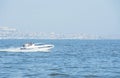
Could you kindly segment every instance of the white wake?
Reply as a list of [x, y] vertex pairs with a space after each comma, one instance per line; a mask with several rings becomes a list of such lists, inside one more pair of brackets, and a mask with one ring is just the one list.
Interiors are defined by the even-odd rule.
[[0, 52], [50, 52], [50, 50], [44, 49], [35, 49], [25, 50], [27, 49], [23, 50], [18, 47], [19, 48], [12, 48], [0, 49]]

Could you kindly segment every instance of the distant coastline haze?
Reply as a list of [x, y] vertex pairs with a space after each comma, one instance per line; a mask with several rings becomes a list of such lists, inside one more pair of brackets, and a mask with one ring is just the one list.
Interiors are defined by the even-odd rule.
[[0, 0], [0, 27], [6, 27], [15, 28], [21, 31], [22, 32], [26, 31], [27, 32], [44, 32], [67, 33], [80, 33], [98, 35], [109, 35], [120, 34], [120, 0]]

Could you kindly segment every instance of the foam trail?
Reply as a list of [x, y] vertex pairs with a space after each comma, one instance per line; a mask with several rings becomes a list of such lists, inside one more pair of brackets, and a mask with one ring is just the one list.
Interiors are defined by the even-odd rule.
[[18, 47], [19, 48], [10, 48], [4, 49], [0, 49], [0, 52], [50, 52], [50, 50], [42, 49], [38, 49], [26, 50], [22, 50]]

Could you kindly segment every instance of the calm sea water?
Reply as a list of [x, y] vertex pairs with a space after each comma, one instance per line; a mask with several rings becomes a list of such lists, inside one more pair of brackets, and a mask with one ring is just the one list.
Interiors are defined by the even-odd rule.
[[50, 52], [2, 52], [1, 50], [0, 55], [0, 78], [120, 78], [120, 40], [0, 40], [0, 49], [13, 47], [17, 47], [27, 42], [33, 42], [37, 43], [39, 42], [46, 43], [50, 43], [55, 45], [55, 49], [54, 47]]

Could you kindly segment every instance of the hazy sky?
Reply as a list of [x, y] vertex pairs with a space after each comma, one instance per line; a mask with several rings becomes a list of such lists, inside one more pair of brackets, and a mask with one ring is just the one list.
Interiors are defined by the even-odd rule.
[[22, 31], [32, 31], [44, 32], [69, 33], [76, 33], [95, 34], [120, 34], [120, 0], [0, 0], [0, 26], [14, 27]]

